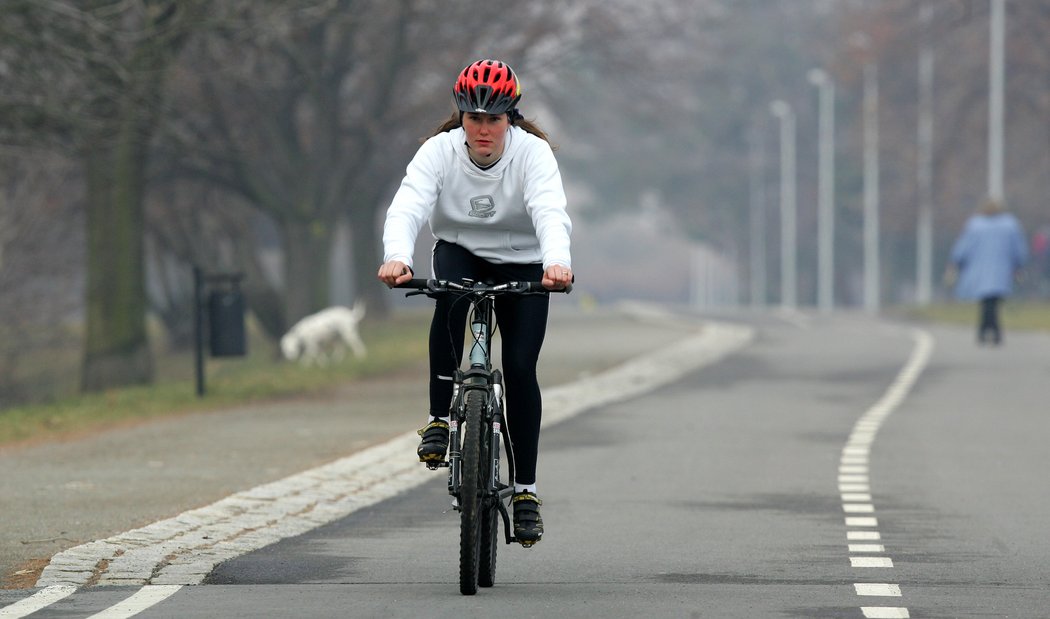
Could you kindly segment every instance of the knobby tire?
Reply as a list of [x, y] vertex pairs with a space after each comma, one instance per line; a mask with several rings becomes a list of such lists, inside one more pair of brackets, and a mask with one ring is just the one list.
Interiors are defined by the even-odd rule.
[[[500, 500], [497, 495], [482, 505], [480, 543], [479, 586], [484, 587], [492, 587], [495, 583], [495, 577], [500, 521], [500, 515], [496, 502]], [[489, 429], [488, 435], [492, 439], [484, 441], [486, 453], [484, 459], [486, 471], [491, 471], [493, 457], [498, 451], [492, 451], [498, 447], [498, 440]], [[498, 485], [499, 479], [489, 481], [494, 485]], [[505, 475], [501, 469], [500, 478]], [[485, 479], [488, 480], [489, 476], [486, 472]]]
[[460, 566], [460, 590], [463, 595], [473, 595], [477, 592], [479, 581], [479, 565], [482, 529], [483, 510], [480, 498], [487, 479], [487, 461], [484, 422], [484, 414], [487, 403], [486, 393], [479, 389], [469, 389], [465, 395], [464, 402], [466, 415], [463, 430], [463, 441], [461, 467], [462, 472], [459, 501], [461, 520]]

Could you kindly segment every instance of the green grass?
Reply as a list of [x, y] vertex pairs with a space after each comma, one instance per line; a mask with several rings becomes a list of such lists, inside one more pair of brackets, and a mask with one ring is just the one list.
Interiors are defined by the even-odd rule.
[[367, 358], [359, 361], [350, 355], [342, 362], [325, 367], [306, 367], [280, 360], [273, 345], [253, 335], [249, 344], [249, 353], [246, 357], [222, 359], [205, 358], [205, 398], [197, 397], [192, 351], [156, 357], [157, 378], [154, 385], [116, 389], [98, 393], [63, 397], [52, 402], [14, 407], [0, 411], [0, 445], [29, 441], [54, 439], [98, 430], [138, 420], [221, 408], [238, 404], [315, 393], [360, 378], [392, 371], [426, 359], [428, 321], [417, 313], [378, 323], [367, 322], [362, 334], [368, 348]]
[[[1050, 303], [1009, 299], [1002, 304], [1001, 317], [1004, 328], [1010, 330], [1050, 331]], [[978, 311], [976, 302], [970, 303], [955, 302], [934, 305], [924, 308], [902, 308], [897, 310], [908, 317], [921, 320], [971, 326], [976, 326]]]
[[[51, 402], [0, 409], [0, 445], [29, 441], [57, 439], [145, 419], [218, 409], [239, 404], [316, 393], [356, 379], [384, 373], [425, 361], [428, 319], [423, 313], [408, 313], [380, 323], [366, 322], [363, 335], [369, 350], [368, 357], [361, 362], [351, 357], [338, 364], [322, 368], [301, 366], [279, 360], [274, 345], [256, 334], [251, 335], [248, 357], [232, 359], [205, 359], [207, 395], [202, 399], [196, 396], [192, 351], [155, 356], [156, 382], [151, 386], [115, 389], [101, 393], [61, 397]], [[1003, 306], [1002, 319], [1006, 329], [1050, 331], [1050, 303], [1009, 299]], [[923, 308], [896, 308], [893, 312], [911, 319], [971, 326], [975, 324], [977, 309], [975, 303], [945, 303]], [[64, 362], [75, 366], [78, 353], [67, 350], [69, 359]]]

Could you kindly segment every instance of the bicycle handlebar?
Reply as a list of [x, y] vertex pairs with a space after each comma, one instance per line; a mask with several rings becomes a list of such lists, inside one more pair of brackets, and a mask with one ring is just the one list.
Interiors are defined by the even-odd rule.
[[444, 280], [414, 278], [392, 287], [410, 289], [419, 294], [429, 294], [452, 293], [467, 294], [506, 293], [515, 294], [570, 293], [572, 289], [572, 283], [562, 289], [549, 289], [545, 287], [538, 281], [517, 281], [498, 284], [491, 284], [466, 280], [459, 282]]

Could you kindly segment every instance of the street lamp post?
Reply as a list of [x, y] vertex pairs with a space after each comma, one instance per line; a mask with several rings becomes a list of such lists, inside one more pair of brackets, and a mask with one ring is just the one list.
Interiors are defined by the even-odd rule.
[[879, 213], [878, 99], [877, 66], [873, 60], [864, 65], [864, 137], [863, 208], [864, 284], [864, 309], [871, 313], [877, 313], [880, 308], [880, 299], [879, 238], [880, 234]]
[[1004, 199], [1003, 164], [1004, 81], [1005, 66], [1004, 40], [1005, 0], [991, 0], [990, 37], [989, 62], [990, 68], [989, 117], [988, 188], [990, 200], [1002, 203]]
[[780, 137], [780, 205], [781, 227], [781, 305], [785, 308], [794, 309], [797, 305], [796, 291], [797, 287], [796, 211], [795, 134], [795, 115], [790, 105], [782, 100], [775, 100], [770, 105], [771, 113], [779, 119]]
[[750, 299], [752, 307], [764, 307], [766, 303], [766, 213], [765, 170], [765, 141], [761, 125], [757, 123], [753, 128], [750, 143], [750, 244]]
[[819, 88], [818, 119], [819, 128], [818, 173], [818, 307], [821, 312], [827, 313], [833, 310], [833, 300], [834, 272], [833, 268], [834, 238], [834, 84], [826, 72], [815, 67], [808, 74], [809, 81]]
[[863, 308], [870, 313], [877, 313], [880, 307], [879, 272], [879, 195], [878, 118], [877, 64], [874, 60], [871, 39], [866, 33], [859, 31], [850, 35], [850, 45], [861, 52], [863, 59], [863, 253]]
[[918, 68], [919, 94], [918, 99], [918, 126], [917, 133], [918, 159], [917, 178], [919, 202], [917, 224], [916, 303], [921, 306], [928, 306], [932, 300], [933, 260], [932, 171], [933, 123], [933, 72], [934, 64], [933, 51], [929, 39], [929, 30], [933, 15], [933, 7], [931, 2], [927, 2], [922, 5], [920, 12], [920, 19], [925, 39], [920, 49]]

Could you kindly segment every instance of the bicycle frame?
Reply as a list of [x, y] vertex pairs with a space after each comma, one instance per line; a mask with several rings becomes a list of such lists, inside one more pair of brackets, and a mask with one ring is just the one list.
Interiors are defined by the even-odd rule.
[[[470, 322], [472, 341], [468, 357], [469, 369], [455, 371], [450, 423], [449, 482], [449, 494], [458, 499], [460, 495], [461, 468], [462, 464], [460, 424], [465, 418], [463, 405], [467, 390], [484, 390], [487, 404], [484, 421], [488, 428], [486, 439], [490, 461], [486, 492], [481, 498], [483, 505], [490, 507], [494, 501], [505, 525], [505, 536], [508, 544], [515, 541], [510, 532], [509, 515], [503, 502], [513, 491], [512, 486], [504, 486], [500, 481], [501, 437], [509, 444], [509, 436], [504, 436], [505, 426], [503, 412], [503, 388], [501, 371], [492, 368], [491, 354], [494, 308], [494, 299], [492, 295], [479, 294], [476, 298], [471, 298], [472, 307]], [[508, 478], [513, 479], [514, 465], [510, 450], [508, 449]]]

